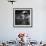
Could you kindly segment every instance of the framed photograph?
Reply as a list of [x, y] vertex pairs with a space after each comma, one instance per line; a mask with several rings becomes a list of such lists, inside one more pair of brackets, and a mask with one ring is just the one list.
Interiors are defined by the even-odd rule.
[[13, 8], [13, 26], [16, 27], [32, 27], [32, 8]]

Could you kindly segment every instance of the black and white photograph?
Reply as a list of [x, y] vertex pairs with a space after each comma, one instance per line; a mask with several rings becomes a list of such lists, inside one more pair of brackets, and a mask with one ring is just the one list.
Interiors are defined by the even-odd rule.
[[13, 23], [14, 27], [23, 27], [24, 26], [25, 27], [30, 26], [31, 28], [32, 24], [32, 8], [14, 8], [13, 10], [13, 14], [14, 18], [13, 16], [13, 21], [14, 25]]

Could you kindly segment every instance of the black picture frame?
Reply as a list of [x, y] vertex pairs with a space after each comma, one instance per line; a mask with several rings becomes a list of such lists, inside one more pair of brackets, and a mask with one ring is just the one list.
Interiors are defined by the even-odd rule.
[[13, 8], [13, 27], [20, 27], [18, 28], [23, 27], [32, 27], [33, 25], [33, 9], [31, 8]]

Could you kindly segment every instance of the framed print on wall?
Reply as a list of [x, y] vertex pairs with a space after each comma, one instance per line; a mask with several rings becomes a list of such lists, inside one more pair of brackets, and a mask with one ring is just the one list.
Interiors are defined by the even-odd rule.
[[13, 26], [16, 27], [32, 27], [32, 8], [13, 8]]

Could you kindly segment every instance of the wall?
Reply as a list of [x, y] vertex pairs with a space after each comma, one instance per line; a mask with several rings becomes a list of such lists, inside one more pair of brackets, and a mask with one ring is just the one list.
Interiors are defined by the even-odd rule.
[[[6, 0], [0, 0], [0, 41], [5, 40], [5, 41], [8, 40], [15, 40], [19, 32], [23, 32], [27, 33], [31, 35], [31, 39], [39, 41], [43, 40], [44, 42], [46, 39], [46, 1], [44, 0], [17, 0], [16, 3], [15, 2], [13, 6], [10, 2], [9, 2]], [[14, 28], [13, 25], [13, 8], [33, 8], [33, 27], [31, 28]]]

